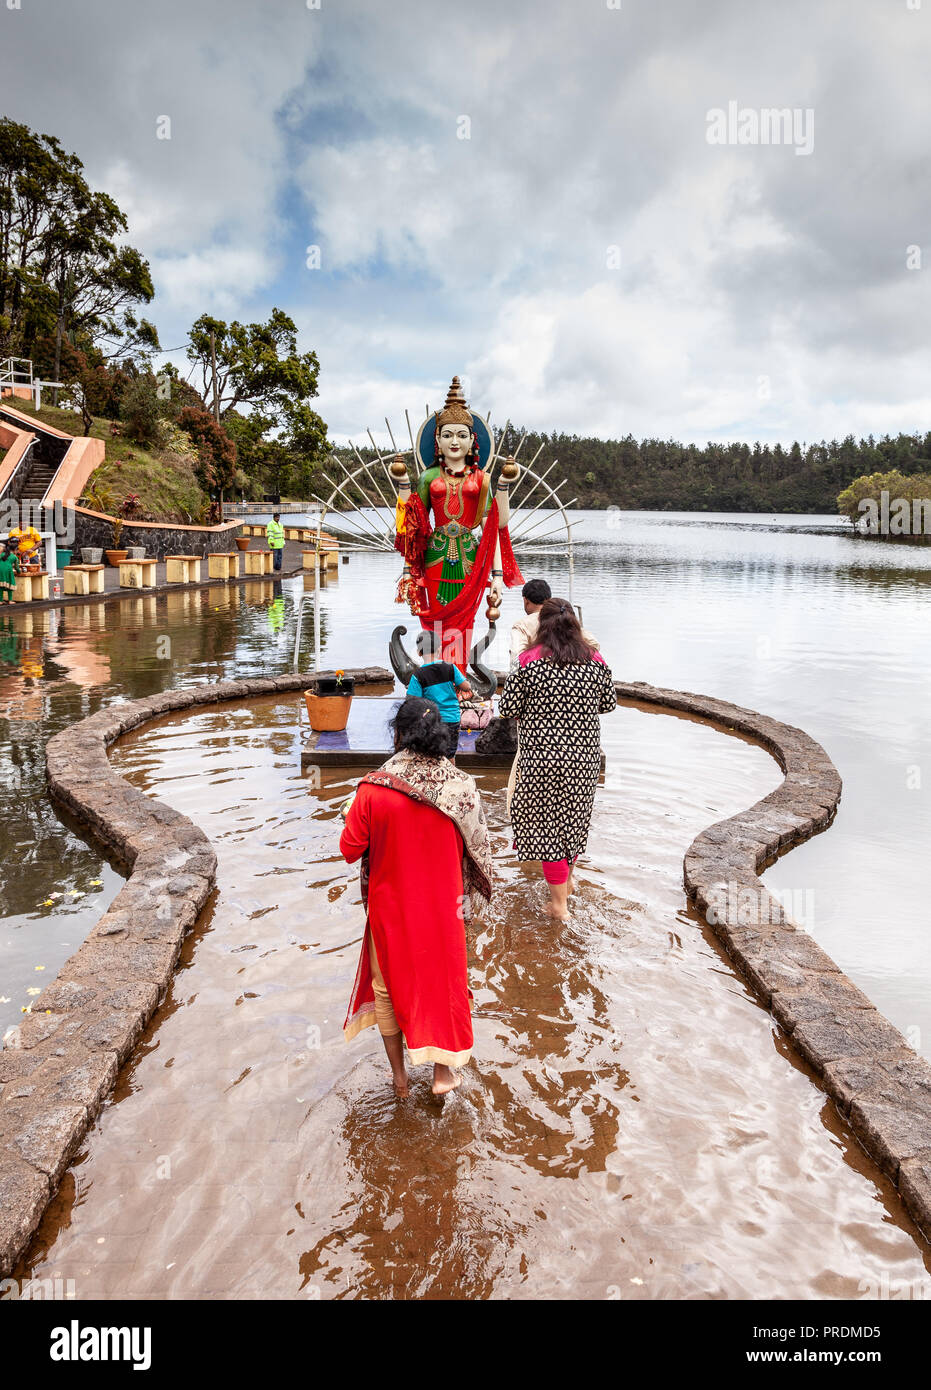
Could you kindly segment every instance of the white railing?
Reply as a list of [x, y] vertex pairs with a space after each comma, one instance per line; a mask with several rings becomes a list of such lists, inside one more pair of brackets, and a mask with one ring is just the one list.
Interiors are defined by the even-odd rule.
[[40, 409], [42, 402], [42, 392], [45, 387], [64, 388], [69, 384], [58, 381], [47, 381], [34, 376], [32, 359], [10, 358], [0, 359], [0, 397], [5, 387], [12, 393], [14, 387], [25, 387], [31, 392], [36, 410]]
[[306, 503], [283, 503], [261, 502], [237, 503], [224, 502], [223, 507], [224, 518], [232, 518], [237, 516], [270, 514], [277, 512], [283, 515], [316, 515], [319, 511], [319, 506], [313, 501]]
[[34, 385], [33, 364], [31, 359], [25, 359], [11, 357], [0, 360], [0, 387], [26, 386], [33, 391]]

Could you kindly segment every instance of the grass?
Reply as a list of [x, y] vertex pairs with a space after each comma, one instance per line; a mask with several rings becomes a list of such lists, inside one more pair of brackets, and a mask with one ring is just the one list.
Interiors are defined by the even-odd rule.
[[[149, 449], [111, 433], [111, 420], [98, 416], [93, 422], [89, 436], [105, 441], [105, 461], [91, 476], [84, 492], [103, 488], [112, 494], [113, 508], [117, 511], [128, 493], [137, 493], [139, 497], [138, 519], [184, 522], [196, 521], [208, 500], [196, 481], [193, 458], [167, 449]], [[45, 405], [37, 412], [29, 401], [4, 399], [3, 403], [46, 424], [75, 436], [82, 436], [81, 414]]]

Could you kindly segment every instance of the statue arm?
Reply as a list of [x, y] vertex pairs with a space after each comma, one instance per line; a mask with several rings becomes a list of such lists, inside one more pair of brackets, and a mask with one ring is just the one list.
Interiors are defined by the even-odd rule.
[[417, 481], [416, 490], [426, 510], [429, 512], [430, 504], [430, 483], [431, 479], [429, 470], [421, 474]]
[[500, 609], [503, 595], [503, 564], [499, 534], [496, 540], [488, 602], [489, 608]]
[[432, 469], [421, 472], [412, 488], [407, 468], [402, 455], [395, 455], [389, 470], [398, 490], [398, 500], [404, 505], [414, 491], [419, 497], [425, 509], [429, 514], [431, 504], [430, 489], [430, 483], [439, 470]]
[[498, 526], [499, 534], [496, 539], [491, 582], [489, 590], [489, 607], [500, 608], [503, 594], [503, 565], [501, 549], [500, 531], [508, 526], [510, 517], [509, 494], [511, 488], [516, 484], [520, 471], [513, 457], [509, 456], [502, 467], [495, 492], [495, 499], [498, 505]]
[[397, 597], [398, 602], [404, 601], [409, 592], [411, 577], [407, 542], [404, 535], [406, 529], [405, 520], [406, 506], [411, 492], [409, 476], [403, 455], [396, 454], [389, 466], [389, 473], [397, 489], [395, 516], [395, 549], [405, 555], [405, 561]]
[[407, 467], [402, 454], [396, 454], [389, 467], [389, 471], [398, 491], [398, 501], [405, 505], [411, 493], [411, 485]]
[[495, 498], [498, 503], [498, 524], [500, 530], [509, 524], [510, 515], [509, 494], [511, 489], [515, 486], [520, 474], [520, 470], [513, 457], [509, 456], [502, 467], [495, 492]]

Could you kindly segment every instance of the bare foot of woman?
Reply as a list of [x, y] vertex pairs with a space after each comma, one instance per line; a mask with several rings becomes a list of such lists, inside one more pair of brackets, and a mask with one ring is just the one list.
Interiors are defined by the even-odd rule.
[[443, 1095], [457, 1088], [461, 1083], [461, 1077], [455, 1073], [447, 1066], [440, 1064], [434, 1064], [434, 1077], [432, 1091], [434, 1095]]
[[546, 909], [547, 915], [554, 920], [563, 921], [568, 921], [567, 888], [567, 883], [549, 885], [549, 902]]
[[383, 1036], [382, 1040], [390, 1065], [394, 1090], [397, 1098], [407, 1098], [409, 1094], [409, 1082], [404, 1061], [403, 1035], [399, 1032], [393, 1035]]

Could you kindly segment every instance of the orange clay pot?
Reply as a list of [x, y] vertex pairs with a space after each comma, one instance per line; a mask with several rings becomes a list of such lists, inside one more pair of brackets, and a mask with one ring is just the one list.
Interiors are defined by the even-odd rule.
[[315, 732], [344, 731], [347, 726], [353, 695], [318, 695], [306, 690], [304, 696], [311, 728]]

